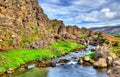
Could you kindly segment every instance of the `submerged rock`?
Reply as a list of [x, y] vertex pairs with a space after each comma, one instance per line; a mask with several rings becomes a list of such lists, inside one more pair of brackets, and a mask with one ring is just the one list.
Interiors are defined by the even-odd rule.
[[56, 67], [56, 63], [52, 62], [49, 62], [47, 66]]
[[66, 63], [71, 61], [67, 59], [66, 59], [61, 59], [57, 62], [60, 63]]
[[74, 56], [71, 58], [76, 59], [77, 59], [77, 56]]

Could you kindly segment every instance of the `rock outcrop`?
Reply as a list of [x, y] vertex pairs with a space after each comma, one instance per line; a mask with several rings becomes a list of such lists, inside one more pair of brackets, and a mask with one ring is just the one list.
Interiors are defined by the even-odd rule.
[[[24, 40], [25, 44], [27, 42], [26, 40], [31, 38], [29, 37], [35, 36], [37, 41], [38, 34], [35, 35], [33, 35], [39, 31], [41, 31], [41, 32], [43, 35], [46, 29], [48, 20], [49, 20], [47, 16], [48, 15], [45, 15], [42, 9], [39, 5], [37, 0], [24, 0], [26, 1], [19, 0], [15, 1], [17, 0], [0, 0], [0, 41], [1, 39], [0, 44], [0, 49], [7, 50], [14, 48], [20, 48]], [[28, 41], [29, 42], [32, 40]]]
[[[44, 47], [50, 45], [50, 43], [57, 40], [57, 39], [64, 40], [71, 40], [75, 42], [84, 44], [89, 38], [87, 37], [93, 36], [92, 31], [89, 30], [85, 28], [80, 28], [76, 26], [65, 26], [63, 22], [63, 21], [55, 19], [56, 20], [49, 20], [49, 19], [39, 4], [37, 0], [27, 0], [23, 1], [19, 0], [1, 0], [0, 3], [0, 51], [8, 51], [12, 49], [25, 48], [31, 48], [36, 49]], [[80, 34], [83, 35], [87, 35], [83, 37], [81, 37]]]

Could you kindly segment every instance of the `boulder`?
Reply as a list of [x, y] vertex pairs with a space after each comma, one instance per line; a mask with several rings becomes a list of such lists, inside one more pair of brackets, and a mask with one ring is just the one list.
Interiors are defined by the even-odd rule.
[[112, 65], [113, 61], [113, 59], [110, 55], [108, 58], [107, 56], [107, 63], [108, 65]]
[[101, 68], [107, 67], [107, 64], [106, 59], [102, 58], [101, 58], [93, 64], [95, 68], [96, 67]]
[[106, 58], [111, 55], [111, 51], [110, 48], [109, 48], [105, 46], [99, 46], [99, 44], [96, 48], [96, 51], [94, 55], [93, 54], [93, 58], [97, 61], [100, 59], [98, 58]]
[[85, 62], [89, 62], [90, 60], [91, 59], [87, 56], [85, 56], [84, 59]]
[[82, 62], [84, 62], [82, 58], [78, 60], [78, 64], [80, 64], [80, 65], [84, 63]]

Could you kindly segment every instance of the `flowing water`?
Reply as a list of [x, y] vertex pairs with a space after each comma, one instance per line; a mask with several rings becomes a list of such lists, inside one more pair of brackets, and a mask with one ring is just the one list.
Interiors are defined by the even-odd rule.
[[[59, 61], [61, 59], [68, 59], [71, 61], [67, 63], [58, 63], [56, 67], [52, 67], [42, 68], [34, 67], [34, 64], [30, 65], [28, 70], [22, 72], [18, 71], [17, 71], [13, 74], [6, 75], [3, 77], [108, 77], [106, 71], [108, 70], [104, 69], [100, 69], [96, 70], [93, 66], [84, 66], [77, 64], [77, 60], [78, 62], [79, 57], [83, 55], [91, 52], [91, 49], [95, 48], [94, 47], [89, 45], [87, 49], [86, 50], [82, 50], [77, 52], [72, 52], [69, 54], [65, 56], [60, 57], [60, 58], [53, 59], [52, 61], [55, 62]], [[71, 58], [74, 56], [78, 57], [78, 59], [75, 59]]]

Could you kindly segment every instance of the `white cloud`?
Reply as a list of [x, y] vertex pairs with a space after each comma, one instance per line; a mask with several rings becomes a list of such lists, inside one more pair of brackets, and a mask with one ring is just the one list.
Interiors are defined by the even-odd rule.
[[81, 24], [83, 22], [109, 22], [107, 21], [112, 22], [114, 20], [119, 20], [120, 18], [120, 1], [118, 0], [66, 0], [66, 3], [63, 4], [63, 3], [65, 0], [39, 0], [40, 1], [40, 5], [41, 5], [45, 12], [49, 17], [51, 19], [60, 19], [64, 20], [65, 24], [75, 24], [79, 25], [77, 23]]

